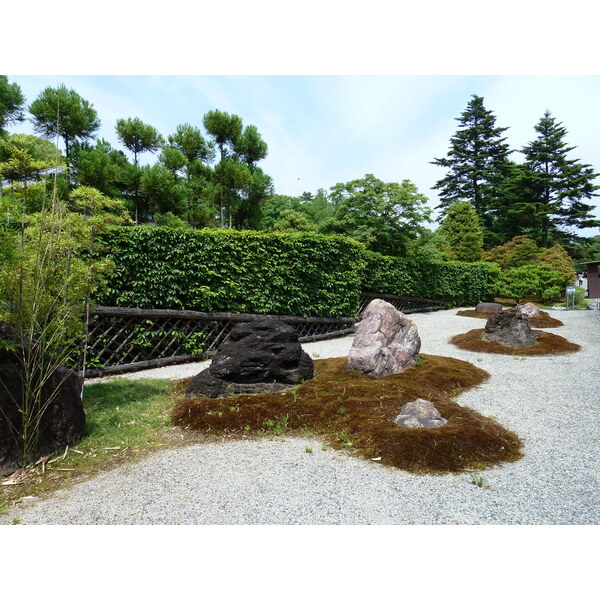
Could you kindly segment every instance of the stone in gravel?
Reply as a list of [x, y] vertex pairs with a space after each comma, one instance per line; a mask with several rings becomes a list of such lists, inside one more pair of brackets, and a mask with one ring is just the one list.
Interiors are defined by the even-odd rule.
[[234, 394], [259, 393], [282, 390], [312, 378], [314, 373], [312, 360], [302, 348], [298, 340], [298, 332], [291, 326], [271, 316], [236, 325], [230, 333], [226, 341], [221, 344], [209, 368], [204, 370], [192, 379], [186, 391], [188, 395], [208, 397], [224, 397]]
[[443, 418], [432, 402], [422, 399], [418, 399], [404, 405], [401, 411], [394, 421], [396, 424], [406, 428], [430, 428], [441, 427], [447, 423], [447, 419]]
[[504, 309], [500, 303], [490, 302], [480, 302], [475, 308], [476, 312], [500, 312]]
[[512, 347], [533, 346], [538, 342], [535, 334], [530, 327], [528, 321], [528, 317], [519, 310], [514, 308], [492, 316], [487, 320], [484, 332], [484, 339], [495, 341]]
[[[32, 449], [27, 458], [28, 463], [46, 454], [59, 450], [80, 440], [83, 434], [85, 418], [81, 397], [83, 377], [71, 369], [57, 367], [42, 387], [40, 402], [43, 410], [39, 418], [39, 438], [36, 447]], [[6, 323], [0, 321], [0, 475], [7, 475], [23, 465], [23, 452], [21, 438], [23, 430], [22, 423], [22, 411], [24, 404], [22, 384], [24, 374], [23, 357], [28, 357], [30, 350], [12, 327]], [[45, 357], [46, 362], [50, 362], [49, 357]]]
[[347, 368], [376, 376], [382, 376], [402, 372], [409, 367], [414, 365], [421, 346], [421, 342], [415, 323], [389, 303], [379, 299], [374, 299], [368, 305], [359, 324], [348, 357]]
[[535, 304], [531, 303], [527, 303], [520, 307], [521, 313], [525, 315], [529, 318], [534, 318], [540, 316], [540, 310]]

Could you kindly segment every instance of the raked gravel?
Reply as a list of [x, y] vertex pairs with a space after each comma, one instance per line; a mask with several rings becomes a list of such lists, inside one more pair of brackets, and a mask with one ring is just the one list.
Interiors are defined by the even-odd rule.
[[[600, 323], [593, 311], [574, 311], [554, 313], [566, 326], [550, 331], [581, 345], [583, 350], [570, 355], [524, 358], [462, 351], [447, 343], [450, 336], [484, 326], [484, 321], [456, 316], [457, 309], [412, 315], [422, 339], [422, 352], [460, 358], [488, 371], [492, 376], [488, 382], [460, 396], [459, 402], [495, 419], [524, 440], [524, 459], [478, 473], [484, 478], [484, 487], [473, 485], [471, 475], [418, 476], [330, 449], [324, 450], [319, 439], [290, 437], [203, 444], [157, 452], [136, 464], [121, 467], [56, 493], [48, 499], [27, 501], [0, 517], [0, 523], [9, 523], [17, 518], [24, 524], [418, 524], [598, 524], [600, 520], [599, 452], [600, 402]], [[348, 337], [304, 345], [311, 356], [323, 358], [346, 355], [353, 339]], [[164, 368], [128, 376], [176, 378], [193, 375], [209, 363]]]

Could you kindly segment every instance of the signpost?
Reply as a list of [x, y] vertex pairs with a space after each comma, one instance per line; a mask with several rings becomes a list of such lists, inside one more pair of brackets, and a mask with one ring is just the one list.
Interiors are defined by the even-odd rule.
[[574, 286], [567, 286], [566, 289], [565, 299], [566, 303], [566, 309], [569, 310], [569, 304], [571, 304], [571, 308], [575, 310], [575, 293], [576, 287]]

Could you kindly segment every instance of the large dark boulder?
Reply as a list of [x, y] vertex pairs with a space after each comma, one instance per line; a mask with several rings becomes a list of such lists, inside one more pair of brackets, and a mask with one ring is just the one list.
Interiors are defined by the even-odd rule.
[[224, 397], [232, 394], [259, 393], [269, 391], [278, 391], [312, 378], [314, 373], [312, 360], [302, 348], [298, 340], [298, 333], [294, 328], [279, 320], [269, 317], [235, 325], [226, 341], [221, 344], [211, 365], [192, 379], [186, 391], [188, 395], [208, 397]]
[[[83, 377], [71, 369], [57, 367], [42, 387], [40, 402], [42, 409], [39, 415], [39, 436], [36, 445], [31, 450], [26, 458], [26, 462], [31, 462], [44, 455], [59, 450], [80, 440], [85, 426], [85, 415], [81, 398]], [[7, 475], [24, 464], [22, 411], [24, 403], [23, 395], [24, 357], [29, 356], [30, 349], [24, 345], [13, 328], [5, 323], [0, 323], [0, 475]], [[40, 372], [32, 372], [32, 378], [39, 381]], [[35, 418], [34, 412], [29, 410], [30, 417]], [[47, 356], [43, 358], [47, 362], [51, 360]]]
[[491, 316], [487, 321], [484, 331], [484, 338], [488, 340], [499, 342], [512, 347], [532, 346], [537, 343], [537, 338], [535, 333], [529, 325], [527, 316], [518, 309], [511, 309]]

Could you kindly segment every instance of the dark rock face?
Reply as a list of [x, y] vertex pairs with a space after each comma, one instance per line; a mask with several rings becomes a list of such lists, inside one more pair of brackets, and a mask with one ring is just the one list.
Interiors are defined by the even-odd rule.
[[[39, 437], [37, 445], [27, 457], [28, 463], [44, 455], [59, 450], [80, 440], [85, 426], [85, 415], [81, 398], [83, 377], [72, 370], [58, 367], [42, 388], [41, 404], [43, 408], [39, 421]], [[0, 475], [6, 475], [23, 465], [23, 445], [19, 436], [22, 432], [22, 416], [20, 410], [23, 406], [22, 382], [24, 373], [22, 359], [24, 352], [28, 352], [12, 327], [5, 323], [0, 323]], [[8, 342], [11, 347], [6, 348]]]
[[219, 348], [210, 366], [193, 378], [185, 392], [189, 395], [212, 397], [224, 397], [232, 394], [255, 393], [280, 390], [312, 378], [314, 373], [312, 361], [298, 341], [298, 334], [294, 328], [276, 319], [267, 317], [246, 323], [242, 323], [233, 328], [228, 338]]
[[538, 342], [535, 334], [531, 329], [529, 325], [527, 316], [517, 309], [512, 309], [492, 316], [487, 320], [484, 332], [485, 339], [502, 343], [506, 345], [515, 347], [528, 346], [533, 346]]
[[432, 402], [422, 399], [418, 399], [404, 405], [401, 411], [394, 421], [396, 424], [406, 428], [430, 428], [441, 427], [447, 423], [447, 419], [443, 418]]
[[480, 302], [475, 308], [476, 312], [500, 312], [504, 309], [500, 303], [490, 302]]

